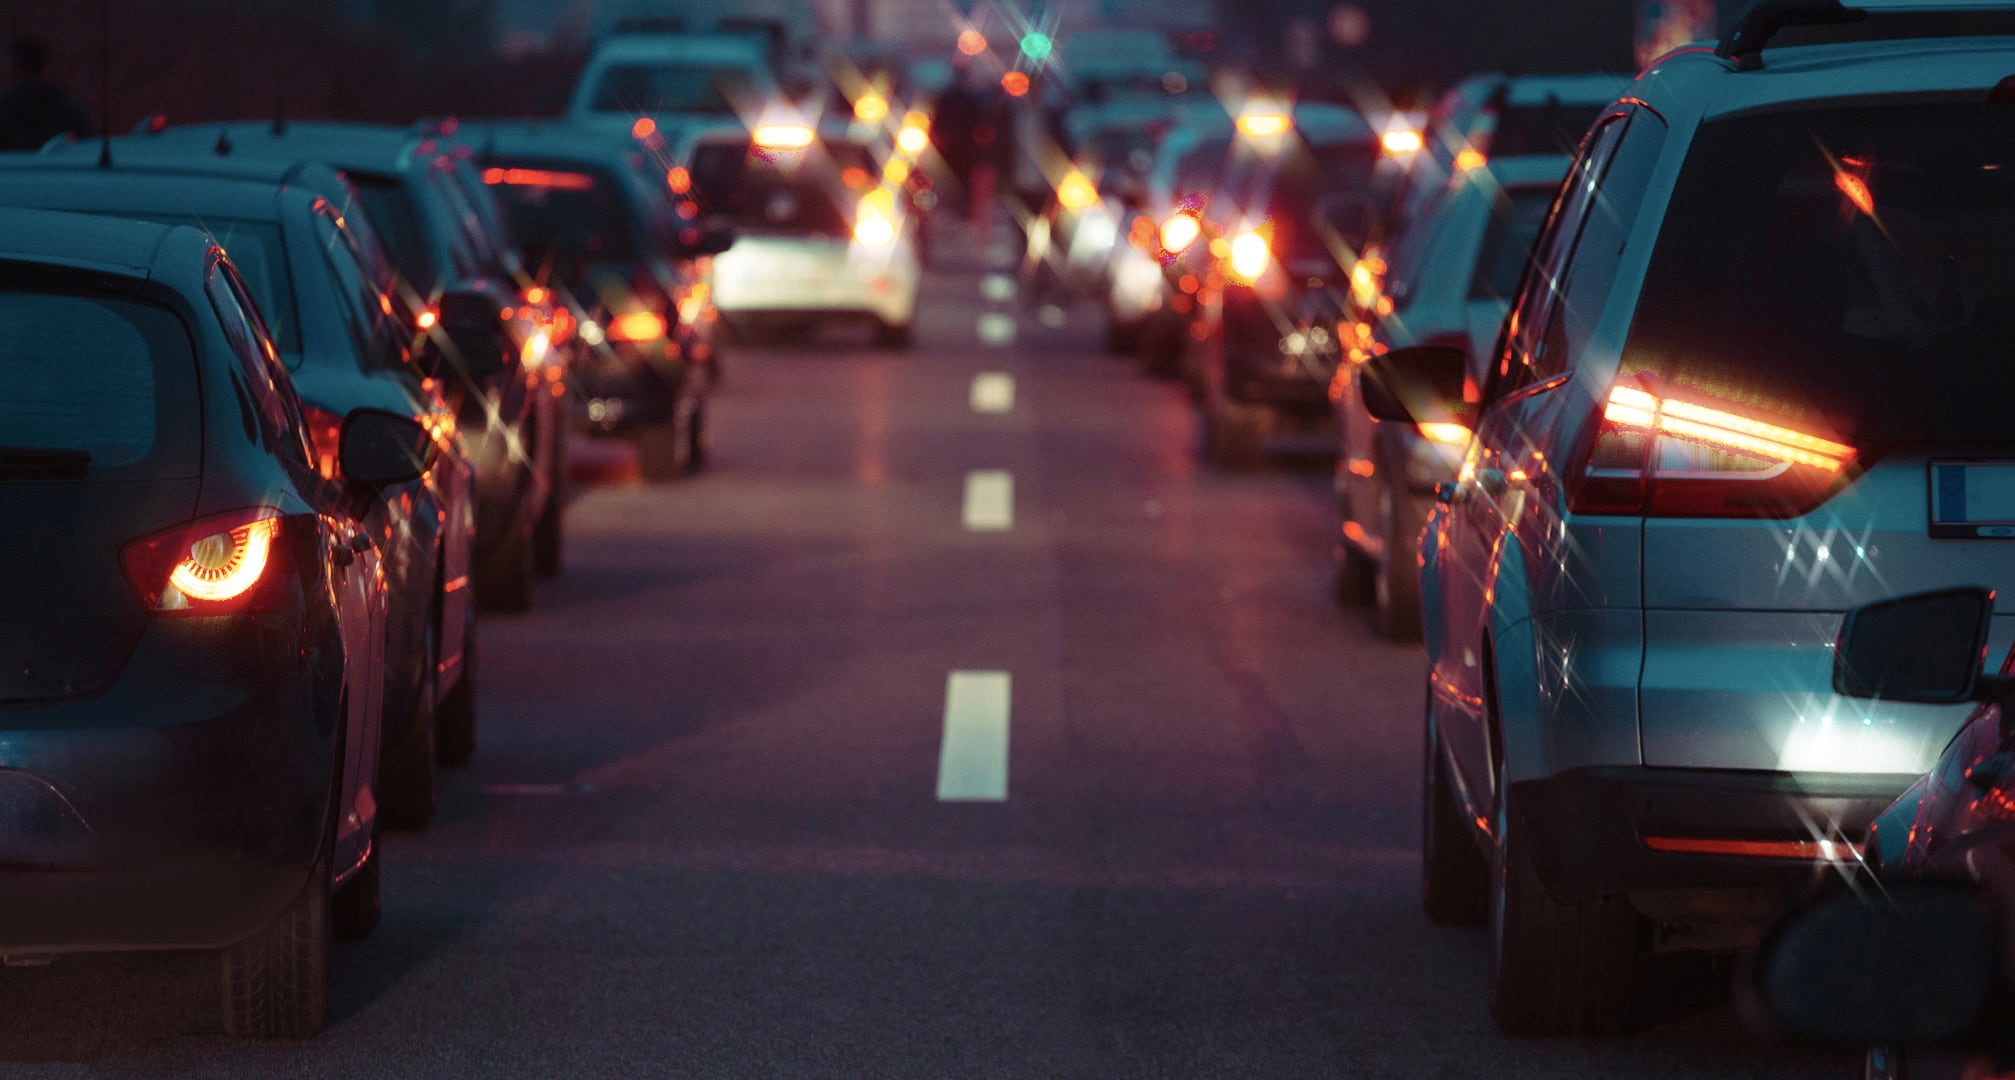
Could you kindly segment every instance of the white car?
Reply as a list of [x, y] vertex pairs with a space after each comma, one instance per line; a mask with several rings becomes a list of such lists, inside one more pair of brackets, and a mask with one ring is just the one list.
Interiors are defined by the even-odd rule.
[[592, 129], [635, 134], [643, 138], [662, 131], [669, 142], [673, 132], [697, 124], [731, 122], [745, 116], [755, 116], [780, 97], [765, 51], [751, 38], [729, 34], [621, 34], [599, 44], [576, 85], [567, 113], [570, 122]]
[[848, 319], [872, 322], [878, 344], [899, 349], [911, 345], [920, 275], [913, 216], [902, 183], [884, 170], [868, 143], [791, 124], [758, 125], [753, 133], [719, 129], [692, 138], [681, 156], [703, 213], [731, 222], [738, 236], [733, 248], [713, 258], [711, 299], [731, 331], [738, 333]]

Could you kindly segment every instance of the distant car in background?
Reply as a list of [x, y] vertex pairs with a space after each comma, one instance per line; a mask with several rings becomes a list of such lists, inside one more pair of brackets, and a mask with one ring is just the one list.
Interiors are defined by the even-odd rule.
[[566, 118], [582, 127], [613, 133], [630, 133], [647, 123], [671, 142], [686, 128], [756, 117], [782, 97], [765, 48], [746, 36], [727, 34], [640, 33], [612, 36], [599, 43], [579, 79], [567, 109]]

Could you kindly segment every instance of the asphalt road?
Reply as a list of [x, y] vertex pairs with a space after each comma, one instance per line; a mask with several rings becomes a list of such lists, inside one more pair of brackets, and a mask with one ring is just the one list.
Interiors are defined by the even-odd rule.
[[[338, 948], [336, 1020], [315, 1042], [268, 1047], [207, 1034], [209, 969], [200, 956], [72, 957], [46, 968], [0, 970], [0, 1076], [13, 1077], [1325, 1077], [1808, 1077], [1852, 1075], [1856, 1063], [1761, 1045], [1715, 999], [1716, 976], [1673, 965], [1646, 1000], [1639, 1034], [1601, 1042], [1505, 1040], [1486, 1016], [1482, 932], [1430, 928], [1415, 903], [1422, 655], [1381, 641], [1328, 601], [1330, 507], [1321, 464], [1280, 462], [1260, 473], [1227, 476], [1197, 466], [1194, 423], [1182, 391], [1102, 352], [1093, 308], [1045, 318], [987, 283], [977, 248], [960, 248], [930, 277], [916, 351], [883, 354], [849, 338], [735, 349], [715, 409], [715, 466], [672, 485], [617, 484], [585, 492], [572, 507], [567, 573], [541, 589], [534, 613], [482, 625], [481, 748], [473, 766], [453, 775], [435, 828], [386, 838], [385, 920], [374, 940]], [[1003, 800], [939, 799], [951, 672], [969, 672], [954, 708], [950, 793], [982, 791], [1000, 779], [989, 752], [1005, 689], [1008, 737]], [[1012, 525], [977, 531], [964, 524], [969, 472], [1009, 474]], [[1012, 376], [1012, 408], [976, 413], [971, 388], [982, 372]]]

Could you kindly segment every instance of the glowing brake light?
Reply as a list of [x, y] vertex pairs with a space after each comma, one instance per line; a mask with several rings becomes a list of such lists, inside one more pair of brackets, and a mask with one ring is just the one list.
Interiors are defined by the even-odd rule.
[[757, 146], [769, 149], [803, 149], [810, 146], [815, 138], [811, 127], [800, 124], [764, 124], [756, 127], [753, 132], [753, 141]]
[[1484, 153], [1472, 147], [1465, 147], [1456, 156], [1453, 163], [1455, 171], [1459, 173], [1484, 167], [1487, 163], [1487, 158]]
[[522, 293], [522, 298], [527, 304], [536, 305], [544, 305], [550, 297], [550, 293], [546, 288], [536, 285], [525, 287]]
[[488, 185], [535, 187], [556, 190], [580, 191], [591, 190], [596, 185], [592, 176], [580, 173], [551, 170], [512, 168], [489, 168], [482, 173], [482, 180]]
[[1072, 168], [1059, 183], [1057, 189], [1059, 202], [1066, 208], [1074, 211], [1083, 210], [1098, 204], [1100, 200], [1096, 187], [1085, 174]]
[[1160, 239], [1163, 250], [1168, 254], [1179, 254], [1196, 241], [1201, 234], [1201, 225], [1196, 215], [1188, 212], [1178, 212], [1164, 221], [1160, 229]]
[[628, 342], [651, 341], [665, 337], [668, 330], [667, 320], [657, 313], [648, 311], [636, 311], [615, 316], [606, 327], [606, 340]]
[[1408, 156], [1419, 152], [1424, 147], [1424, 139], [1419, 131], [1406, 128], [1387, 130], [1381, 137], [1381, 147], [1388, 156]]
[[275, 541], [283, 532], [278, 511], [268, 508], [254, 508], [204, 519], [128, 544], [121, 555], [129, 581], [150, 611], [175, 615], [221, 615], [252, 609], [261, 598], [258, 586], [265, 577]]
[[1594, 437], [1570, 492], [1570, 507], [1578, 513], [1666, 516], [1755, 517], [1794, 516], [1814, 508], [1834, 491], [1858, 456], [1855, 448], [1814, 434], [1698, 402], [1660, 396], [1635, 386], [1617, 385], [1603, 402]]
[[1240, 115], [1235, 123], [1239, 132], [1249, 138], [1272, 138], [1285, 134], [1291, 126], [1291, 121], [1285, 114], [1274, 112], [1253, 112]]
[[430, 309], [417, 313], [416, 320], [418, 327], [422, 330], [429, 330], [436, 326], [439, 318], [438, 313]]
[[877, 123], [889, 114], [889, 106], [887, 100], [872, 91], [863, 94], [854, 101], [853, 114], [857, 119], [867, 123]]
[[1234, 277], [1246, 283], [1254, 282], [1264, 273], [1269, 264], [1271, 255], [1267, 238], [1261, 231], [1247, 230], [1237, 235], [1230, 244], [1229, 267]]
[[856, 219], [853, 234], [855, 241], [864, 245], [881, 246], [893, 243], [896, 236], [894, 200], [892, 194], [885, 189], [876, 189], [863, 195], [857, 204]]
[[1471, 430], [1463, 424], [1446, 422], [1421, 422], [1416, 425], [1421, 434], [1430, 441], [1444, 445], [1459, 447], [1466, 447], [1471, 437]]

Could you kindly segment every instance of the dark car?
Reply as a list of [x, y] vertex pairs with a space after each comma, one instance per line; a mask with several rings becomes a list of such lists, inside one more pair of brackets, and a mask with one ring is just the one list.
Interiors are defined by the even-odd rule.
[[573, 367], [576, 419], [599, 431], [621, 434], [636, 441], [646, 479], [670, 478], [704, 463], [706, 401], [719, 364], [706, 278], [709, 258], [727, 248], [731, 233], [704, 225], [689, 194], [690, 178], [629, 138], [546, 123], [462, 124], [457, 137], [474, 146], [481, 179], [497, 197], [535, 278], [571, 297], [582, 313], [583, 361]]
[[2015, 1066], [2014, 968], [2010, 966], [2008, 929], [2015, 911], [2015, 664], [2012, 649], [1992, 676], [1981, 671], [1995, 597], [1983, 587], [1916, 594], [1865, 606], [1850, 613], [1834, 653], [1834, 688], [1848, 697], [1925, 704], [1980, 703], [1934, 765], [1874, 821], [1860, 850], [1866, 875], [1850, 890], [1812, 900], [1764, 937], [1750, 975], [1739, 986], [1752, 1013], [1780, 1035], [1869, 1050], [1865, 1074], [1871, 1080], [1942, 1080], [2005, 1075]]
[[467, 167], [440, 140], [390, 128], [334, 124], [176, 126], [113, 143], [114, 157], [209, 151], [219, 157], [326, 164], [350, 182], [402, 280], [396, 291], [424, 322], [488, 324], [501, 362], [479, 376], [452, 367], [439, 373], [437, 383], [455, 411], [464, 446], [476, 469], [477, 513], [474, 580], [478, 601], [498, 611], [523, 611], [531, 604], [534, 577], [559, 570], [562, 536], [565, 411], [563, 374], [536, 319], [522, 318], [525, 302], [503, 239], [495, 235], [454, 174]]
[[[1304, 103], [1284, 114], [1240, 117], [1240, 143], [1228, 160], [1217, 190], [1201, 212], [1210, 222], [1215, 267], [1199, 293], [1196, 373], [1210, 458], [1230, 468], [1255, 465], [1274, 434], [1329, 429], [1328, 387], [1342, 351], [1335, 330], [1348, 305], [1351, 274], [1370, 239], [1376, 187], [1388, 173], [1379, 133], [1356, 111], [1340, 106]], [[1281, 126], [1254, 128], [1261, 118]]]
[[[379, 289], [384, 263], [363, 216], [344, 212], [351, 195], [347, 185], [326, 167], [193, 156], [112, 166], [57, 164], [41, 155], [14, 160], [0, 172], [0, 205], [71, 211], [195, 225], [209, 230], [231, 254], [269, 326], [301, 400], [319, 471], [339, 481], [338, 439], [342, 417], [360, 406], [386, 409], [440, 429], [447, 410], [440, 392], [419, 374], [408, 348], [412, 330], [395, 319], [388, 295]], [[435, 810], [439, 730], [473, 730], [474, 684], [467, 661], [474, 632], [474, 608], [467, 589], [473, 516], [472, 471], [459, 452], [450, 449], [422, 478], [372, 505], [364, 523], [380, 548], [393, 599], [387, 630], [383, 780], [378, 795], [387, 825], [425, 826]]]
[[346, 416], [339, 436], [343, 483], [321, 476], [289, 376], [244, 283], [215, 240], [194, 228], [34, 211], [0, 210], [0, 319], [38, 331], [0, 338], [0, 551], [14, 567], [0, 593], [0, 712], [8, 749], [0, 787], [11, 825], [0, 836], [0, 958], [13, 965], [86, 950], [215, 949], [226, 1029], [245, 1036], [310, 1036], [328, 1016], [328, 938], [367, 934], [377, 922], [379, 868], [373, 841], [386, 594], [374, 541], [357, 521], [385, 485], [414, 480], [432, 448], [424, 428], [401, 416], [367, 408]]

